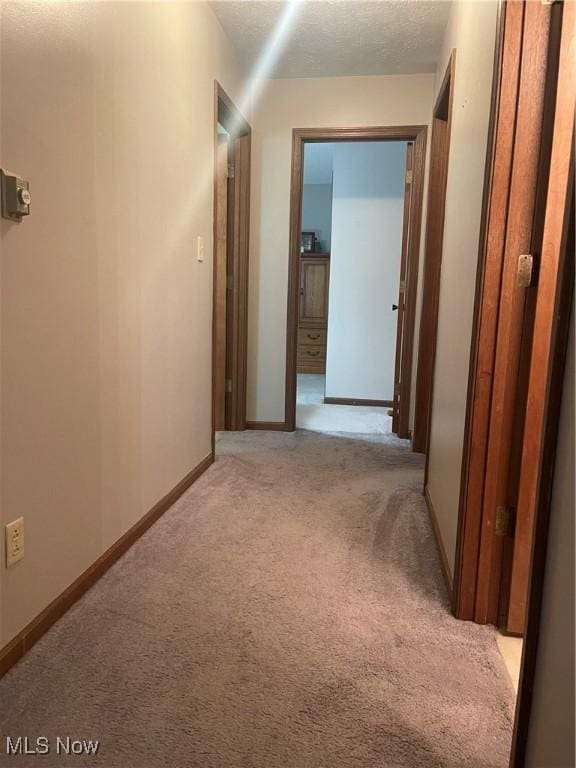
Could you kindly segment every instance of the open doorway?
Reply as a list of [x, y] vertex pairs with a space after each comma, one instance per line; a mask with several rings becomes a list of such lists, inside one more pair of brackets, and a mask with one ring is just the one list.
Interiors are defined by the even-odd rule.
[[287, 351], [286, 417], [288, 429], [301, 428], [322, 431], [369, 433], [396, 432], [400, 437], [409, 438], [410, 389], [426, 127], [294, 130], [292, 182], [291, 251], [289, 286]]
[[412, 446], [414, 451], [428, 455], [437, 336], [440, 293], [440, 282], [450, 141], [452, 108], [454, 88], [456, 51], [453, 50], [448, 63], [433, 112], [427, 215], [423, 289], [418, 352], [414, 426]]
[[296, 427], [308, 429], [346, 432], [391, 433], [395, 381], [400, 377], [395, 370], [399, 291], [403, 244], [402, 240], [406, 190], [409, 204], [410, 184], [406, 184], [408, 153], [413, 143], [372, 141], [368, 142], [305, 143], [301, 218], [300, 289], [298, 332]]
[[213, 320], [213, 432], [224, 430], [242, 430], [246, 428], [246, 369], [247, 327], [248, 261], [250, 180], [250, 152], [251, 130], [250, 126], [217, 81], [215, 87], [214, 143], [214, 207]]

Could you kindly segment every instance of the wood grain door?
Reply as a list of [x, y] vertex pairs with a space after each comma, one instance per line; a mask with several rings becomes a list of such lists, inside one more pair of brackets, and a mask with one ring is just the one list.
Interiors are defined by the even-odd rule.
[[213, 267], [212, 370], [212, 448], [215, 449], [215, 435], [217, 430], [246, 430], [247, 327], [250, 203], [250, 169], [251, 127], [217, 81], [214, 81], [214, 124]]
[[[425, 256], [423, 279], [422, 305], [420, 325], [413, 440], [413, 451], [428, 454], [437, 338], [441, 268], [443, 241], [445, 208], [450, 142], [452, 106], [454, 87], [456, 50], [451, 55], [435, 106], [433, 118], [426, 227]], [[425, 484], [427, 479], [428, 456], [426, 457]]]
[[213, 366], [214, 428], [217, 432], [225, 429], [226, 375], [226, 332], [227, 303], [226, 299], [227, 289], [227, 260], [228, 178], [228, 134], [217, 135], [215, 171], [215, 237], [214, 260], [214, 326], [213, 330], [214, 356]]
[[[549, 360], [539, 352], [538, 306], [542, 314], [555, 312], [553, 298], [558, 269], [558, 254], [546, 260], [545, 222], [550, 218], [550, 190], [555, 173], [554, 148], [558, 131], [554, 107], [562, 102], [557, 92], [563, 5], [526, 2], [506, 2], [499, 88], [497, 93], [495, 135], [491, 159], [491, 175], [486, 197], [486, 227], [478, 277], [461, 492], [453, 608], [458, 618], [502, 625], [512, 634], [523, 634], [534, 528], [534, 500], [533, 496], [540, 471], [542, 432], [538, 419], [546, 402], [541, 377], [539, 394], [531, 400], [530, 389], [535, 376], [548, 377]], [[564, 175], [564, 198], [555, 200], [555, 209], [565, 215], [566, 175], [572, 147], [565, 134], [562, 160], [555, 160]], [[574, 104], [573, 97], [565, 119], [564, 134], [572, 127]], [[522, 268], [532, 257], [535, 266], [531, 275]]]
[[454, 579], [453, 609], [456, 616], [464, 620], [476, 620], [475, 610], [479, 571], [478, 559], [482, 525], [484, 490], [486, 479], [487, 450], [491, 412], [492, 387], [494, 379], [495, 353], [498, 325], [498, 308], [500, 300], [510, 192], [510, 182], [514, 153], [524, 18], [524, 4], [519, 2], [503, 4], [498, 34], [495, 78], [492, 96], [492, 113], [489, 132], [487, 172], [483, 206], [484, 216], [481, 234], [474, 317], [463, 458], [463, 470], [459, 508], [459, 524]]
[[[407, 146], [403, 217], [403, 226], [398, 303], [396, 307], [397, 317], [393, 405], [392, 412], [392, 432], [399, 433], [400, 409], [405, 408], [408, 412], [410, 404], [401, 402], [401, 387], [402, 357], [404, 353], [404, 327], [407, 267], [410, 229], [410, 213], [412, 205], [414, 142], [408, 142]], [[410, 355], [412, 352], [412, 345], [410, 345]]]
[[539, 247], [540, 258], [533, 326], [531, 358], [527, 385], [526, 420], [522, 444], [516, 522], [507, 622], [508, 632], [523, 633], [525, 628], [533, 552], [545, 548], [546, 527], [541, 520], [540, 531], [536, 527], [538, 503], [545, 509], [549, 508], [552, 484], [553, 462], [543, 449], [550, 429], [556, 432], [560, 394], [554, 387], [554, 349], [559, 347], [565, 351], [574, 279], [574, 120], [576, 101], [576, 67], [574, 52], [576, 42], [575, 7], [573, 3], [564, 3], [557, 85], [551, 101], [555, 106], [549, 169], [545, 197], [543, 232]]
[[[541, 252], [541, 270], [539, 276], [527, 401], [530, 423], [527, 427], [523, 444], [519, 499], [523, 514], [517, 536], [519, 550], [514, 553], [514, 576], [511, 591], [509, 623], [522, 622], [525, 638], [509, 768], [524, 768], [527, 762], [533, 711], [533, 697], [539, 667], [541, 627], [547, 617], [544, 611], [543, 598], [549, 570], [554, 570], [558, 563], [547, 561], [547, 542], [563, 386], [571, 319], [574, 288], [575, 201], [574, 192], [574, 127], [576, 83], [576, 8], [573, 2], [563, 4], [556, 104], [549, 109], [555, 113]], [[570, 584], [566, 592], [558, 597], [565, 603], [570, 600]], [[567, 606], [566, 633], [570, 631], [570, 606]], [[567, 670], [567, 687], [570, 676]]]
[[248, 270], [250, 174], [250, 135], [246, 134], [233, 139], [229, 144], [229, 164], [232, 171], [228, 179], [227, 266], [227, 309], [226, 376], [228, 383], [226, 395], [226, 430], [245, 430], [246, 424], [247, 335], [248, 289]]
[[[551, 8], [540, 3], [527, 2], [524, 7], [522, 46], [514, 155], [512, 164], [498, 314], [484, 484], [483, 509], [478, 558], [478, 581], [476, 595], [475, 618], [478, 623], [500, 623], [502, 601], [508, 598], [508, 566], [513, 545], [514, 528], [510, 522], [515, 513], [518, 520], [519, 511], [517, 505], [522, 442], [526, 415], [526, 377], [533, 332], [532, 325], [535, 294], [533, 287], [519, 280], [518, 267], [520, 255], [538, 252], [542, 229], [542, 221], [538, 206], [539, 190], [546, 184], [548, 169], [543, 160], [546, 156], [545, 105], [546, 81], [548, 69]], [[514, 632], [520, 634], [523, 630], [517, 627]]]
[[330, 261], [325, 258], [301, 257], [300, 286], [299, 326], [326, 326], [328, 318], [328, 294]]

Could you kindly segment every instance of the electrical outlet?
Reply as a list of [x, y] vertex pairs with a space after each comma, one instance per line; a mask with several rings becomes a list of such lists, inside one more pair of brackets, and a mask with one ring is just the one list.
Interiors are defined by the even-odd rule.
[[24, 518], [20, 517], [6, 525], [5, 531], [6, 545], [6, 565], [9, 567], [20, 560], [24, 557]]

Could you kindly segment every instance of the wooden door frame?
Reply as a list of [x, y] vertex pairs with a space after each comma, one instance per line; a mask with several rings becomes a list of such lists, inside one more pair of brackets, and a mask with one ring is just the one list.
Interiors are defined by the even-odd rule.
[[226, 418], [226, 314], [227, 288], [226, 281], [219, 277], [227, 273], [228, 229], [228, 182], [229, 136], [217, 134], [215, 150], [214, 216], [213, 312], [213, 431], [224, 430]]
[[[545, 159], [545, 102], [548, 54], [552, 16], [558, 14], [540, 3], [529, 3], [524, 6], [524, 17], [514, 144], [515, 148], [511, 171], [506, 230], [501, 275], [485, 462], [475, 607], [475, 620], [479, 623], [499, 624], [501, 596], [510, 594], [503, 586], [516, 542], [508, 535], [495, 535], [497, 508], [515, 509], [520, 467], [520, 447], [523, 438], [526, 399], [525, 382], [529, 362], [531, 339], [531, 307], [536, 289], [519, 288], [517, 267], [520, 254], [537, 253], [542, 224], [539, 210], [538, 189], [545, 188], [548, 169]], [[511, 631], [521, 634], [521, 623]]]
[[[537, 239], [532, 242], [530, 252], [537, 257], [538, 275], [530, 307], [532, 330], [528, 358], [523, 371], [523, 396], [530, 426], [522, 434], [522, 452], [518, 460], [518, 514], [515, 527], [512, 566], [507, 587], [510, 599], [506, 600], [505, 611], [508, 631], [523, 633], [526, 621], [528, 589], [531, 567], [531, 548], [535, 509], [537, 467], [540, 463], [539, 452], [545, 433], [540, 434], [540, 423], [544, 421], [547, 392], [544, 384], [550, 372], [551, 360], [548, 333], [557, 320], [552, 313], [552, 308], [559, 305], [559, 299], [554, 293], [557, 284], [552, 278], [551, 259], [557, 261], [556, 267], [560, 272], [562, 228], [564, 211], [555, 207], [554, 213], [560, 216], [559, 232], [554, 253], [550, 253], [551, 245], [549, 206], [553, 193], [559, 206], [558, 172], [567, 177], [563, 181], [570, 198], [570, 160], [573, 155], [573, 132], [568, 140], [562, 135], [563, 151], [558, 153], [558, 125], [564, 119], [563, 135], [567, 133], [566, 126], [565, 104], [572, 103], [572, 120], [574, 116], [574, 92], [560, 94], [560, 65], [561, 35], [567, 31], [563, 24], [563, 6], [558, 5], [552, 12], [549, 25], [547, 71], [544, 92], [542, 141], [535, 216]], [[564, 78], [570, 74], [570, 67], [565, 67]], [[539, 393], [535, 396], [534, 381]], [[567, 338], [562, 345], [565, 353]], [[567, 17], [574, 19], [573, 11]], [[563, 282], [560, 274], [558, 284]]]
[[231, 303], [227, 298], [226, 305], [233, 304], [223, 312], [232, 312], [231, 325], [233, 330], [228, 341], [232, 346], [232, 368], [230, 375], [232, 390], [230, 401], [229, 428], [236, 430], [246, 429], [247, 334], [250, 204], [250, 160], [251, 126], [222, 87], [218, 81], [214, 81], [214, 152], [213, 167], [214, 181], [213, 204], [213, 310], [212, 333], [212, 446], [215, 447], [215, 412], [217, 363], [215, 351], [222, 340], [219, 335], [223, 319], [217, 319], [217, 313], [222, 311], [222, 302], [218, 300], [221, 295], [223, 280], [227, 286], [223, 289], [228, 291], [229, 280], [228, 275], [222, 275], [218, 267], [216, 256], [217, 238], [217, 177], [218, 139], [217, 126], [219, 122], [234, 137], [246, 137], [248, 158], [243, 158], [241, 174], [236, 178], [233, 199], [233, 211], [228, 218], [230, 230], [227, 248], [232, 242], [234, 249], [233, 270], [231, 282], [233, 286]]
[[[500, 20], [497, 53], [497, 76], [494, 81], [492, 124], [489, 140], [489, 166], [486, 180], [471, 351], [452, 602], [455, 617], [482, 623], [498, 623], [499, 585], [502, 544], [494, 534], [496, 509], [488, 506], [487, 488], [495, 482], [488, 477], [490, 440], [500, 437], [493, 429], [506, 428], [511, 435], [511, 421], [504, 422], [494, 400], [495, 394], [510, 403], [510, 392], [503, 386], [496, 392], [498, 370], [503, 370], [511, 383], [515, 380], [504, 358], [498, 369], [497, 343], [505, 344], [506, 336], [498, 329], [503, 321], [516, 330], [516, 346], [521, 345], [521, 313], [523, 307], [514, 291], [514, 255], [509, 248], [521, 247], [530, 253], [530, 237], [526, 240], [525, 229], [531, 233], [535, 207], [534, 187], [538, 175], [542, 128], [537, 119], [544, 112], [543, 99], [547, 66], [550, 19], [559, 12], [559, 7], [535, 3], [529, 6], [523, 2], [505, 2]], [[502, 449], [494, 441], [491, 448], [499, 454], [510, 443], [509, 438]], [[511, 196], [515, 188], [517, 198], [525, 193], [529, 199], [514, 202]], [[530, 90], [529, 97], [519, 100], [522, 85]], [[498, 461], [494, 453], [491, 466], [498, 468]], [[515, 164], [526, 164], [526, 169], [514, 168]], [[531, 27], [526, 35], [525, 21]], [[498, 498], [493, 492], [489, 499]]]
[[301, 214], [303, 186], [304, 144], [353, 141], [409, 141], [414, 143], [414, 158], [413, 187], [409, 228], [410, 238], [408, 250], [405, 301], [405, 333], [406, 341], [403, 345], [401, 365], [401, 404], [399, 423], [399, 436], [409, 438], [408, 427], [412, 370], [412, 356], [416, 307], [419, 253], [427, 135], [427, 125], [414, 126], [293, 129], [290, 204], [289, 270], [288, 281], [286, 364], [285, 395], [285, 421], [282, 428], [292, 432], [296, 427], [297, 343]]
[[474, 620], [478, 557], [485, 469], [500, 288], [514, 145], [523, 17], [523, 3], [507, 3], [500, 9], [492, 97], [492, 115], [489, 134], [480, 241], [480, 255], [478, 264], [472, 334], [459, 506], [459, 511], [452, 600], [455, 617], [465, 620]]
[[443, 237], [452, 112], [455, 76], [456, 50], [453, 48], [434, 107], [431, 144], [424, 266], [417, 369], [413, 436], [412, 447], [414, 451], [426, 454], [425, 477], [423, 484], [427, 485], [428, 460], [437, 336]]
[[[392, 432], [401, 435], [410, 433], [409, 416], [409, 409], [403, 413], [404, 420], [401, 426], [400, 422], [399, 403], [401, 396], [400, 386], [401, 382], [402, 353], [404, 333], [404, 320], [405, 304], [403, 300], [405, 291], [401, 290], [397, 307], [398, 316], [397, 321], [394, 378], [394, 386], [392, 406]], [[400, 285], [405, 285], [409, 243], [410, 245], [410, 233], [409, 229], [411, 213], [411, 199], [413, 191], [413, 170], [414, 142], [407, 142], [406, 173], [404, 188], [404, 200], [400, 273]]]
[[528, 388], [528, 404], [533, 414], [533, 427], [530, 439], [524, 441], [522, 463], [525, 468], [536, 466], [539, 471], [526, 478], [526, 486], [521, 488], [534, 510], [534, 524], [529, 533], [531, 544], [531, 564], [528, 594], [528, 607], [510, 764], [511, 768], [523, 768], [525, 763], [536, 668], [545, 576], [547, 542], [566, 354], [574, 292], [574, 198], [575, 176], [574, 165], [576, 68], [573, 57], [576, 40], [576, 16], [574, 3], [565, 3], [561, 31], [559, 71], [550, 164], [550, 176], [547, 191], [547, 206], [542, 237], [542, 259], [546, 258], [547, 267], [539, 279], [534, 328], [534, 341]]

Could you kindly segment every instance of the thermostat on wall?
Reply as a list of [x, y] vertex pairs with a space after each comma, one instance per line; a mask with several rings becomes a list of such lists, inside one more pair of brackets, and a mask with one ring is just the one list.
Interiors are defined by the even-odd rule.
[[1, 209], [2, 217], [13, 221], [20, 222], [22, 217], [30, 214], [30, 208], [31, 198], [28, 181], [4, 169], [0, 169], [1, 199]]

